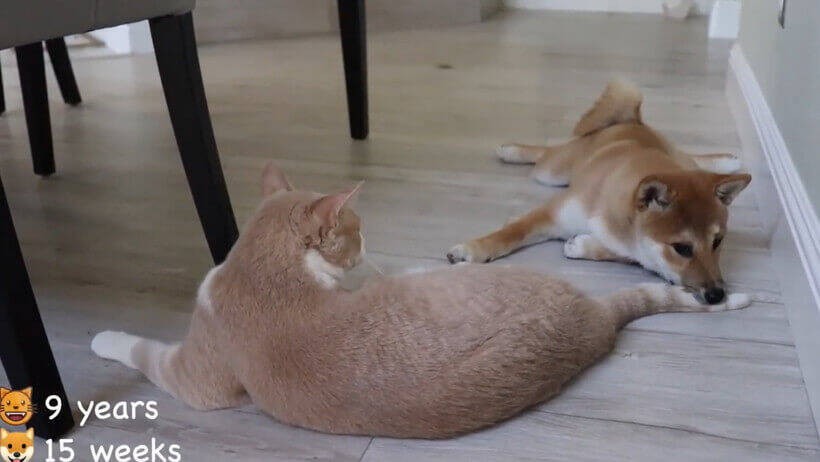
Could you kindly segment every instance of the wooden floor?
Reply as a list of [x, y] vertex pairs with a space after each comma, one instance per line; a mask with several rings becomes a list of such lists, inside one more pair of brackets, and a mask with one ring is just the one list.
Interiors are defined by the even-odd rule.
[[[73, 109], [62, 104], [53, 79], [50, 86], [58, 174], [43, 181], [32, 174], [16, 69], [5, 65], [8, 112], [0, 118], [0, 167], [46, 326], [72, 401], [158, 400], [159, 420], [91, 420], [72, 434], [78, 454], [86, 456], [88, 443], [178, 443], [189, 461], [243, 460], [486, 461], [526, 460], [769, 461], [818, 460], [820, 447], [761, 220], [762, 213], [750, 193], [743, 193], [733, 206], [722, 266], [731, 289], [752, 293], [756, 302], [746, 310], [731, 313], [663, 315], [636, 321], [623, 332], [613, 354], [570, 385], [560, 397], [498, 427], [449, 441], [420, 441], [326, 435], [283, 426], [251, 407], [208, 413], [195, 412], [164, 395], [135, 372], [93, 356], [88, 345], [94, 332], [114, 328], [166, 339], [180, 338], [185, 329], [196, 285], [209, 267], [209, 257], [180, 164], [152, 56], [77, 60], [74, 64], [85, 104]], [[388, 272], [445, 265], [444, 253], [451, 245], [492, 229], [557, 192], [530, 181], [527, 167], [501, 165], [491, 155], [496, 145], [507, 141], [538, 142], [567, 137], [575, 120], [592, 102], [612, 74], [634, 79], [645, 91], [644, 118], [677, 143], [695, 151], [739, 151], [739, 142], [723, 93], [728, 44], [707, 42], [705, 19], [670, 24], [655, 16], [508, 12], [484, 24], [448, 29], [372, 34], [370, 44], [372, 135], [365, 143], [348, 139], [339, 43], [335, 37], [205, 46], [200, 56], [218, 143], [237, 218], [244, 220], [257, 203], [260, 167], [276, 158], [299, 187], [331, 192], [367, 179], [357, 208], [364, 220], [369, 253]], [[495, 264], [519, 263], [547, 269], [594, 293], [655, 279], [638, 267], [563, 259], [559, 242], [527, 249]]]

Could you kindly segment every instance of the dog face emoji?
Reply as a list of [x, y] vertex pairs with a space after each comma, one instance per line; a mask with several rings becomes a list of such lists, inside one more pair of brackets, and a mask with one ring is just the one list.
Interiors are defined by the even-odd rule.
[[31, 398], [33, 389], [29, 387], [22, 390], [11, 390], [4, 388], [0, 388], [0, 420], [10, 425], [23, 425], [27, 423], [33, 415], [34, 411]]
[[34, 429], [30, 428], [25, 432], [9, 432], [4, 429], [0, 429], [0, 456], [2, 456], [2, 462], [29, 462], [33, 456], [34, 450]]

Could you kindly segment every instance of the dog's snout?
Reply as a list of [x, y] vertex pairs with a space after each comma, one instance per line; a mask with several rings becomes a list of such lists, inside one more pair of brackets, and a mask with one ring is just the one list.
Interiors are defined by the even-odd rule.
[[709, 304], [717, 304], [723, 301], [725, 297], [725, 292], [723, 288], [717, 287], [713, 287], [705, 290], [704, 295], [705, 300]]

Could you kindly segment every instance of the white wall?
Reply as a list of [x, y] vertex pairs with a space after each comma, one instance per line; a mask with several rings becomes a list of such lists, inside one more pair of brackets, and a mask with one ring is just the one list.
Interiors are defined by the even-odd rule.
[[785, 29], [781, 29], [777, 21], [779, 2], [774, 0], [743, 0], [739, 43], [769, 105], [816, 212], [820, 215], [820, 0], [788, 0], [787, 7]]

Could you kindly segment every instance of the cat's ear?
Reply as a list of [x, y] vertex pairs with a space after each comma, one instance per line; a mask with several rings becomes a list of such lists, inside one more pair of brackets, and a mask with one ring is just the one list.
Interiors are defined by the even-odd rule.
[[20, 391], [25, 395], [31, 400], [33, 389], [32, 387], [28, 387]]
[[287, 179], [284, 173], [273, 161], [267, 162], [267, 164], [263, 172], [262, 179], [262, 191], [264, 196], [270, 195], [280, 190], [292, 191], [294, 189]]
[[11, 390], [4, 387], [0, 387], [0, 399], [2, 399], [7, 394], [11, 391]]
[[32, 439], [34, 438], [34, 428], [32, 427], [26, 431], [26, 434], [27, 438]]
[[318, 199], [311, 204], [308, 209], [311, 214], [317, 219], [323, 228], [335, 228], [338, 223], [338, 219], [342, 208], [356, 197], [361, 187], [364, 182], [362, 181], [349, 191], [324, 196]]

